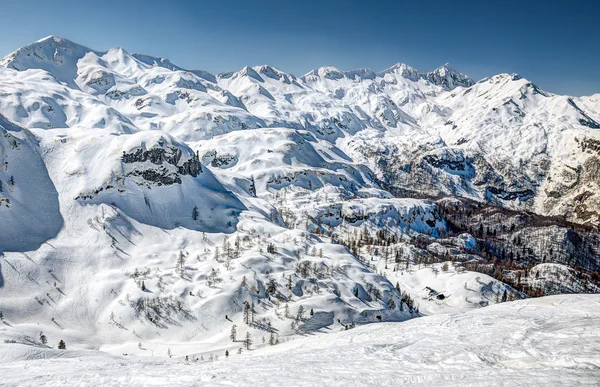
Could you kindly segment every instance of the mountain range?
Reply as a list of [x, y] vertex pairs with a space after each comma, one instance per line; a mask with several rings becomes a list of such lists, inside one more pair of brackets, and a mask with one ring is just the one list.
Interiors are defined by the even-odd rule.
[[327, 65], [299, 77], [265, 64], [218, 75], [181, 68], [167, 59], [129, 53], [120, 48], [100, 52], [52, 35], [15, 51], [0, 61], [0, 308], [9, 324], [0, 334], [17, 343], [42, 348], [40, 329], [54, 342], [60, 338], [80, 349], [100, 349], [113, 354], [152, 351], [165, 357], [178, 342], [194, 343], [195, 354], [238, 350], [254, 338], [254, 346], [291, 338], [380, 321], [403, 321], [426, 314], [461, 312], [507, 301], [547, 294], [600, 292], [600, 245], [600, 94], [584, 97], [554, 95], [516, 74], [500, 74], [476, 81], [446, 65], [425, 74], [400, 63], [378, 73], [368, 69], [345, 71]]

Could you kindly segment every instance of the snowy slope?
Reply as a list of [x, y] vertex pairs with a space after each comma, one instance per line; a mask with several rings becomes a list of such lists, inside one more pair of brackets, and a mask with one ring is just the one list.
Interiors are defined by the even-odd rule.
[[[155, 131], [118, 135], [103, 133], [73, 133], [67, 130], [36, 130], [50, 176], [59, 188], [60, 211], [65, 223], [60, 232], [39, 249], [22, 253], [5, 251], [2, 262], [3, 284], [1, 309], [6, 319], [18, 330], [34, 337], [42, 330], [51, 338], [62, 337], [74, 348], [98, 348], [104, 345], [120, 346], [136, 345], [139, 341], [163, 343], [163, 357], [169, 345], [182, 341], [194, 341], [209, 348], [227, 348], [234, 345], [229, 338], [229, 331], [235, 323], [243, 336], [246, 329], [254, 334], [271, 331], [282, 337], [344, 324], [376, 321], [376, 316], [393, 321], [408, 319], [408, 309], [400, 310], [400, 295], [385, 278], [368, 270], [343, 247], [298, 229], [290, 230], [268, 221], [268, 203], [247, 193], [234, 194], [226, 189], [187, 146], [166, 134]], [[244, 301], [256, 308], [256, 322], [247, 326], [242, 319]], [[302, 318], [295, 318], [301, 306], [306, 312]]]
[[495, 304], [501, 301], [504, 291], [515, 293], [509, 286], [484, 274], [463, 270], [451, 262], [443, 264], [439, 263], [423, 268], [411, 268], [407, 271], [385, 271], [385, 275], [391, 281], [399, 284], [401, 291], [408, 293], [415, 301], [421, 313], [428, 315], [435, 314], [467, 311], [473, 309]]
[[[215, 76], [200, 70], [186, 70], [165, 59], [130, 53], [120, 48], [99, 52], [58, 37], [48, 37], [16, 51], [0, 61], [0, 308], [9, 327], [2, 334], [23, 338], [41, 348], [40, 330], [53, 344], [64, 338], [70, 349], [166, 356], [170, 349], [176, 354], [236, 352], [247, 332], [261, 348], [263, 339], [289, 339], [382, 321], [405, 321], [419, 315], [467, 310], [496, 303], [505, 288], [514, 299], [523, 296], [501, 282], [478, 272], [459, 273], [458, 262], [483, 260], [486, 253], [472, 228], [457, 236], [447, 214], [442, 214], [440, 201], [418, 198], [439, 195], [458, 195], [512, 208], [531, 210], [596, 224], [600, 210], [597, 174], [600, 145], [598, 96], [575, 98], [548, 94], [519, 76], [503, 74], [476, 82], [446, 65], [424, 74], [401, 63], [379, 73], [366, 69], [343, 71], [327, 65], [298, 78], [265, 64]], [[559, 281], [576, 283], [571, 289], [595, 291], [564, 267], [556, 281], [546, 276], [550, 271], [537, 267], [541, 280], [530, 284], [560, 289]], [[498, 236], [497, 240], [540, 234], [535, 226]], [[565, 240], [581, 236], [562, 225], [555, 233]], [[567, 264], [570, 252], [556, 249], [554, 260]], [[585, 242], [593, 245], [598, 236], [585, 228]], [[529, 249], [541, 258], [545, 244], [540, 243]], [[517, 223], [520, 215], [514, 215], [501, 226]], [[234, 324], [239, 333], [236, 339], [229, 338]], [[455, 261], [443, 272], [441, 261]]]
[[223, 351], [210, 362], [208, 355], [196, 363], [191, 355], [187, 363], [180, 355], [175, 359], [150, 359], [133, 356], [115, 357], [91, 351], [62, 351], [37, 348], [21, 344], [0, 344], [0, 371], [6, 386], [51, 385], [66, 382], [82, 385], [180, 385], [245, 386], [290, 385], [294, 386], [335, 385], [387, 385], [460, 386], [551, 385], [556, 386], [595, 385], [600, 364], [599, 297], [595, 295], [555, 296], [498, 305], [462, 314], [437, 315], [399, 323], [374, 324], [324, 336], [320, 335], [297, 339], [277, 346], [225, 357]]
[[[44, 242], [58, 233], [63, 224], [63, 220], [59, 211], [58, 194], [37, 148], [37, 144], [30, 132], [11, 123], [5, 117], [0, 115], [0, 236], [0, 251], [25, 251], [37, 248]], [[0, 288], [3, 283], [0, 271]]]

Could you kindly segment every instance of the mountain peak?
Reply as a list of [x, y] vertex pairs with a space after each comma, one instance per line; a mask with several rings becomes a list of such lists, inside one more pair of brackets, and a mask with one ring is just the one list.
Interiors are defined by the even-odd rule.
[[51, 35], [18, 49], [1, 60], [0, 65], [6, 67], [21, 71], [31, 69], [39, 69], [47, 71], [53, 75], [57, 80], [76, 87], [74, 81], [77, 75], [77, 62], [89, 52], [93, 52], [99, 55], [103, 54], [61, 37]]
[[432, 83], [441, 86], [446, 90], [450, 90], [460, 86], [463, 87], [468, 87], [472, 86], [475, 82], [471, 78], [464, 74], [460, 73], [452, 68], [448, 62], [433, 71], [426, 73], [423, 77]]
[[326, 65], [328, 66], [323, 66], [313, 70], [306, 74], [305, 76], [313, 76], [335, 80], [341, 79], [345, 77], [344, 72], [331, 65]]
[[356, 69], [346, 72], [345, 74], [348, 78], [353, 79], [359, 78], [360, 79], [371, 79], [371, 80], [376, 78], [377, 74], [370, 69], [366, 68], [358, 68], [360, 69]]
[[404, 63], [398, 62], [393, 66], [378, 73], [379, 76], [385, 76], [385, 74], [389, 74], [394, 73], [398, 74], [406, 78], [416, 81], [418, 78], [418, 74], [417, 70], [408, 65]]
[[49, 35], [45, 37], [36, 41], [35, 43], [40, 43], [48, 41], [52, 41], [52, 40], [58, 43], [64, 40], [64, 38], [54, 35]]

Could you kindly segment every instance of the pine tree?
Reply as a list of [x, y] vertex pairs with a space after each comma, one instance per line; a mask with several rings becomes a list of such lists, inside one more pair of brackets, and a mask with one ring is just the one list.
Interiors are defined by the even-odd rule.
[[229, 356], [229, 351], [227, 350], [226, 349], [225, 354], [226, 358], [230, 357]]
[[233, 325], [231, 329], [231, 332], [230, 337], [233, 342], [237, 341], [236, 340], [237, 334], [237, 326], [235, 325]]
[[183, 277], [185, 273], [185, 264], [186, 260], [183, 251], [180, 250], [180, 251], [177, 262], [177, 269], [180, 273], [181, 277]]
[[246, 301], [244, 301], [244, 305], [243, 316], [245, 323], [249, 325], [250, 323], [250, 304]]
[[145, 283], [146, 282], [142, 281], [141, 288], [142, 291], [146, 291], [146, 288]]
[[297, 312], [296, 320], [300, 321], [303, 319], [304, 309], [304, 308], [301, 304]]
[[215, 284], [221, 281], [221, 280], [219, 277], [219, 270], [214, 268], [212, 268], [208, 276], [208, 285], [211, 287]]
[[252, 343], [250, 332], [247, 332], [246, 335], [246, 337], [244, 341], [244, 344], [247, 350], [250, 350]]

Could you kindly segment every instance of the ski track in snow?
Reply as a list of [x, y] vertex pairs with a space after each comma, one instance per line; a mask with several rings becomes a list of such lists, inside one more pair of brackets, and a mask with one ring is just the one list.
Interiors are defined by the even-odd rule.
[[181, 357], [170, 359], [139, 358], [134, 356], [116, 357], [91, 351], [79, 351], [37, 350], [16, 345], [0, 344], [2, 386], [55, 385], [145, 385], [268, 386], [363, 385], [476, 386], [547, 385], [552, 386], [597, 385], [600, 369], [600, 295], [571, 295], [510, 302], [460, 314], [427, 316], [401, 323], [370, 324], [346, 331], [299, 338], [286, 343], [240, 354], [232, 353], [228, 359], [222, 353], [216, 361], [187, 362]]

